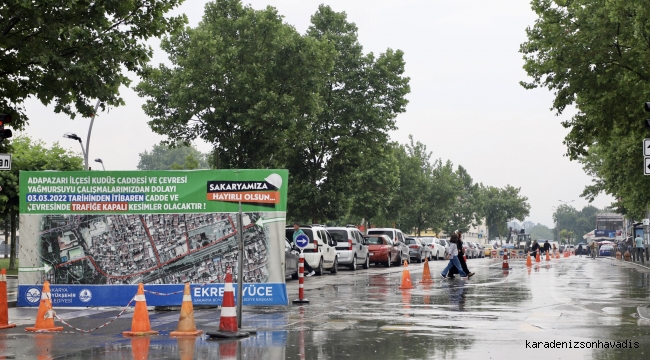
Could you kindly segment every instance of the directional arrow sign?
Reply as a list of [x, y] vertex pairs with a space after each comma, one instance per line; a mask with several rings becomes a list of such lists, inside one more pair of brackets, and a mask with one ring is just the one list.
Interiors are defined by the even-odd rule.
[[286, 221], [286, 218], [282, 217], [277, 217], [279, 218], [264, 219], [264, 218], [257, 220], [258, 221], [254, 224], [263, 228], [265, 224], [276, 222], [285, 221]]
[[304, 234], [299, 234], [295, 239], [295, 245], [300, 248], [303, 249], [309, 244], [309, 240], [308, 236]]
[[45, 263], [43, 267], [19, 267], [19, 272], [30, 272], [43, 271], [47, 273], [48, 272], [52, 269], [52, 266], [49, 265]]
[[643, 152], [644, 156], [650, 156], [650, 138], [645, 138], [643, 142]]

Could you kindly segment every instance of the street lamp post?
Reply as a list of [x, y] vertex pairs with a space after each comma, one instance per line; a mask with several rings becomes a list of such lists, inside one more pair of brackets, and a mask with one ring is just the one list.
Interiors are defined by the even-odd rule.
[[104, 171], [105, 171], [105, 169], [103, 161], [101, 158], [98, 158], [93, 161], [100, 163], [101, 164]]
[[89, 161], [88, 157], [89, 153], [89, 146], [92, 129], [94, 121], [98, 108], [100, 104], [100, 100], [97, 100], [91, 120], [88, 131], [87, 140], [85, 150], [81, 138], [75, 134], [69, 133], [64, 134], [64, 137], [67, 138], [79, 141], [82, 148], [82, 152], [84, 157], [84, 169], [89, 171]]

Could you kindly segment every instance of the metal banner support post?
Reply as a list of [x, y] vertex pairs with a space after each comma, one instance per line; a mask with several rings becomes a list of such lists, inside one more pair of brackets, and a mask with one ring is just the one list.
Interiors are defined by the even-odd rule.
[[238, 263], [237, 286], [236, 315], [237, 313], [237, 325], [241, 332], [245, 332], [253, 334], [257, 333], [256, 329], [250, 328], [242, 328], [243, 288], [243, 277], [244, 251], [243, 228], [243, 218], [241, 201], [239, 203], [239, 211], [237, 215], [237, 230], [238, 252]]
[[298, 273], [299, 279], [299, 295], [298, 299], [293, 300], [294, 305], [295, 304], [308, 304], [309, 300], [304, 298], [304, 262], [305, 260], [303, 250], [301, 249], [299, 257]]

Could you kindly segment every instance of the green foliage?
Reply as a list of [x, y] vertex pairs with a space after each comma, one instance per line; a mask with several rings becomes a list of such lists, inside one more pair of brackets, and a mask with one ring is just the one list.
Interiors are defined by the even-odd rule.
[[482, 221], [481, 214], [482, 206], [480, 192], [480, 185], [474, 183], [472, 178], [467, 172], [465, 168], [459, 165], [454, 175], [456, 187], [455, 192], [456, 200], [450, 215], [449, 220], [444, 227], [445, 232], [449, 234], [458, 229], [464, 233], [469, 231], [470, 227], [480, 225]]
[[532, 241], [533, 240], [538, 240], [542, 239], [547, 240], [553, 239], [555, 238], [553, 230], [542, 224], [538, 223], [529, 228], [527, 231], [531, 236]]
[[157, 68], [148, 68], [142, 82], [135, 88], [139, 95], [148, 99], [143, 109], [152, 119], [149, 123], [154, 132], [167, 136], [170, 144], [187, 143], [199, 138], [213, 144], [219, 158], [219, 168], [262, 168], [275, 165], [271, 158], [280, 159], [284, 152], [289, 131], [309, 131], [307, 118], [321, 110], [322, 102], [317, 86], [323, 74], [332, 68], [333, 48], [328, 42], [300, 36], [293, 27], [282, 22], [282, 18], [272, 6], [262, 10], [245, 7], [237, 0], [218, 0], [206, 4], [203, 19], [196, 28], [187, 28], [162, 40], [161, 46], [168, 54], [173, 67], [161, 65]]
[[27, 121], [25, 110], [21, 105], [28, 96], [35, 96], [45, 105], [55, 102], [55, 112], [62, 112], [74, 117], [77, 113], [83, 116], [90, 116], [94, 111], [94, 99], [99, 99], [103, 106], [122, 106], [123, 101], [119, 94], [119, 87], [130, 83], [126, 71], [141, 73], [144, 64], [151, 58], [152, 51], [145, 41], [178, 28], [186, 21], [184, 16], [165, 17], [166, 13], [180, 4], [183, 0], [113, 0], [103, 1], [3, 0], [0, 10], [0, 48], [4, 50], [0, 61], [0, 109], [15, 116], [16, 120], [12, 126], [20, 130]]
[[154, 146], [150, 152], [145, 150], [145, 152], [139, 154], [140, 158], [137, 168], [140, 170], [181, 170], [204, 169], [209, 168], [206, 154], [202, 154], [193, 146], [181, 146], [174, 148], [159, 144]]
[[580, 211], [569, 205], [563, 204], [558, 206], [553, 214], [553, 219], [556, 223], [555, 232], [557, 236], [557, 229], [564, 230], [570, 230], [581, 239], [583, 235], [588, 233], [596, 228], [596, 217], [601, 210], [591, 205], [585, 207]]
[[574, 231], [565, 229], [562, 229], [560, 233], [560, 241], [563, 243], [574, 243]]
[[589, 174], [595, 177], [594, 183], [586, 188], [583, 195], [591, 200], [602, 191], [617, 198], [617, 211], [638, 219], [642, 218], [646, 206], [650, 201], [650, 184], [642, 173], [643, 159], [641, 151], [641, 140], [650, 134], [642, 126], [642, 119], [648, 115], [643, 113], [643, 103], [650, 100], [650, 71], [647, 65], [650, 60], [650, 49], [648, 42], [650, 31], [650, 13], [647, 1], [637, 0], [619, 1], [585, 0], [564, 1], [534, 0], [531, 4], [538, 17], [535, 25], [527, 30], [528, 41], [520, 46], [526, 62], [524, 68], [533, 80], [529, 83], [521, 83], [525, 88], [546, 87], [555, 92], [553, 107], [560, 115], [567, 106], [575, 105], [579, 111], [572, 119], [562, 123], [570, 131], [565, 140], [568, 156], [572, 159], [580, 159]]
[[[490, 232], [491, 236], [495, 235], [499, 237], [507, 233], [506, 222], [512, 219], [516, 219], [523, 221], [525, 217], [529, 215], [530, 206], [527, 202], [528, 198], [519, 194], [521, 188], [516, 188], [510, 185], [506, 185], [503, 189], [490, 186], [481, 188], [482, 213], [486, 219], [487, 225], [491, 227]], [[495, 234], [491, 231], [497, 231]]]

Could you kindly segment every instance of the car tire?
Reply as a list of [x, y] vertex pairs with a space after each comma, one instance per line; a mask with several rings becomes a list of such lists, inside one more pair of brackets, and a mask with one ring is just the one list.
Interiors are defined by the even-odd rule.
[[402, 255], [400, 252], [398, 259], [398, 261], [396, 261], [396, 265], [399, 266], [401, 266], [403, 263]]
[[297, 280], [299, 279], [299, 275], [297, 270], [295, 273], [291, 275], [291, 277], [293, 280]]
[[316, 274], [320, 276], [321, 275], [322, 275], [324, 271], [323, 266], [323, 259], [321, 256], [318, 267], [315, 270]]
[[330, 271], [331, 274], [336, 274], [338, 271], [338, 257], [335, 257], [334, 263], [333, 266]]
[[362, 264], [363, 269], [368, 269], [370, 265], [369, 260], [369, 256], [366, 256], [366, 260], [363, 265]]
[[349, 266], [351, 271], [356, 271], [357, 265], [357, 257], [355, 253], [355, 256], [354, 256], [352, 264]]
[[385, 263], [386, 267], [389, 267], [387, 268], [391, 267], [391, 263], [390, 254], [388, 254], [387, 258], [387, 262]]

